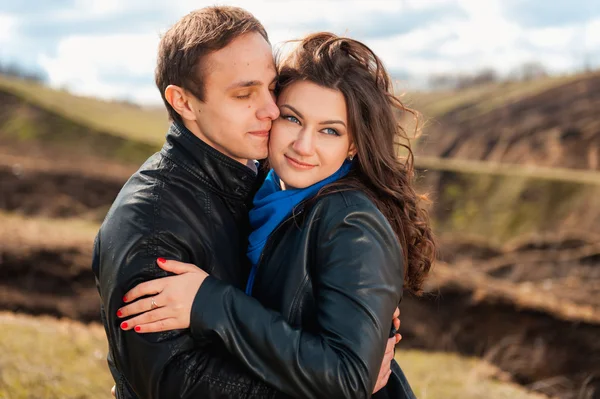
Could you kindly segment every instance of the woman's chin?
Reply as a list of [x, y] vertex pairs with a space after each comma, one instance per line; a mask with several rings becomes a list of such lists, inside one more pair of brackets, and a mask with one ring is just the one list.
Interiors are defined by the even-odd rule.
[[284, 176], [278, 175], [280, 178], [284, 185], [285, 189], [301, 189], [306, 188], [312, 185], [318, 181], [309, 181], [305, 178], [300, 178], [293, 176], [287, 176], [284, 172]]

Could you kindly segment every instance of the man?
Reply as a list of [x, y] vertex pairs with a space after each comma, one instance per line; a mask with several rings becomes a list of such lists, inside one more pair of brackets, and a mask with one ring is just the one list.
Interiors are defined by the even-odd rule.
[[[189, 14], [176, 23], [161, 40], [156, 71], [156, 81], [172, 121], [165, 144], [159, 153], [153, 155], [126, 183], [108, 213], [95, 241], [93, 267], [102, 304], [101, 314], [109, 342], [108, 364], [116, 383], [116, 397], [164, 398], [273, 397], [278, 393], [267, 384], [269, 375], [259, 378], [250, 374], [244, 363], [230, 355], [215, 336], [192, 337], [189, 330], [155, 334], [139, 334], [123, 331], [117, 313], [126, 292], [141, 282], [166, 276], [156, 265], [156, 257], [163, 256], [199, 265], [213, 276], [243, 290], [249, 270], [245, 255], [249, 230], [248, 211], [260, 180], [253, 160], [266, 158], [268, 137], [272, 121], [280, 115], [273, 96], [276, 73], [268, 37], [262, 25], [249, 12], [233, 7], [209, 7]], [[385, 384], [386, 378], [381, 378], [377, 386]]]

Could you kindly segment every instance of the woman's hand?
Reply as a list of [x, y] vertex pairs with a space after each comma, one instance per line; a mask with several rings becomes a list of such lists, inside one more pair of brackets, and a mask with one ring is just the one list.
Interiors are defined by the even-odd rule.
[[123, 301], [129, 304], [117, 310], [117, 317], [122, 318], [138, 315], [121, 323], [121, 327], [124, 331], [133, 329], [139, 333], [147, 333], [189, 328], [192, 304], [198, 290], [208, 275], [206, 272], [194, 265], [171, 260], [159, 258], [156, 264], [164, 270], [177, 275], [157, 279], [141, 283], [125, 294]]
[[392, 318], [394, 328], [396, 331], [395, 336], [388, 339], [384, 356], [373, 393], [374, 394], [384, 387], [387, 383], [391, 374], [391, 361], [393, 360], [395, 351], [395, 345], [399, 343], [402, 338], [398, 332], [400, 327], [400, 311], [397, 307]]

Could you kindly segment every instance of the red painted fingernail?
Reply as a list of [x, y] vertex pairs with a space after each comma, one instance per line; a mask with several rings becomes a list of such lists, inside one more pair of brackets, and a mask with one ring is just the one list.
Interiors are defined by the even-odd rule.
[[164, 258], [158, 258], [157, 261], [162, 264], [163, 263], [167, 262], [166, 261], [166, 259]]
[[126, 302], [127, 301], [127, 297], [125, 296], [123, 296], [123, 302]]
[[136, 326], [135, 329], [136, 333], [137, 332], [141, 331], [141, 327], [140, 326]]
[[121, 327], [122, 329], [126, 329], [128, 327], [128, 323], [127, 322], [123, 322], [122, 324], [121, 322]]
[[117, 316], [120, 317], [122, 316], [122, 311], [120, 310], [117, 311]]

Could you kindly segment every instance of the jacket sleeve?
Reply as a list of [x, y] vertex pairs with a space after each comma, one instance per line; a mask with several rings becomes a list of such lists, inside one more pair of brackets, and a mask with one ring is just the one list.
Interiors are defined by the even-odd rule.
[[123, 305], [122, 298], [125, 293], [139, 283], [167, 275], [155, 263], [157, 250], [161, 255], [175, 259], [190, 259], [189, 250], [175, 235], [161, 234], [156, 236], [130, 235], [125, 239], [119, 235], [118, 229], [124, 228], [129, 232], [142, 229], [126, 229], [127, 223], [135, 223], [136, 218], [130, 217], [103, 226], [95, 242], [93, 265], [102, 302], [102, 316], [110, 343], [108, 362], [117, 386], [119, 398], [136, 397], [149, 399], [168, 398], [219, 398], [223, 397], [238, 398], [272, 398], [277, 392], [252, 374], [239, 359], [232, 356], [224, 347], [217, 335], [207, 336], [200, 340], [192, 338], [189, 329], [147, 334], [139, 334], [132, 331], [124, 331], [119, 327], [121, 320], [116, 317], [116, 310]]
[[216, 278], [208, 277], [199, 290], [192, 307], [191, 332], [199, 337], [208, 331], [218, 334], [230, 352], [245, 362], [254, 372], [282, 392], [297, 398], [370, 398], [377, 378], [389, 333], [391, 316], [402, 295], [402, 259], [400, 246], [390, 226], [379, 212], [365, 211], [363, 207], [350, 206], [339, 211], [332, 216], [327, 215], [317, 228], [319, 248], [312, 277], [317, 306], [317, 321], [320, 331], [314, 334], [291, 326], [281, 314], [265, 308], [255, 299]]

